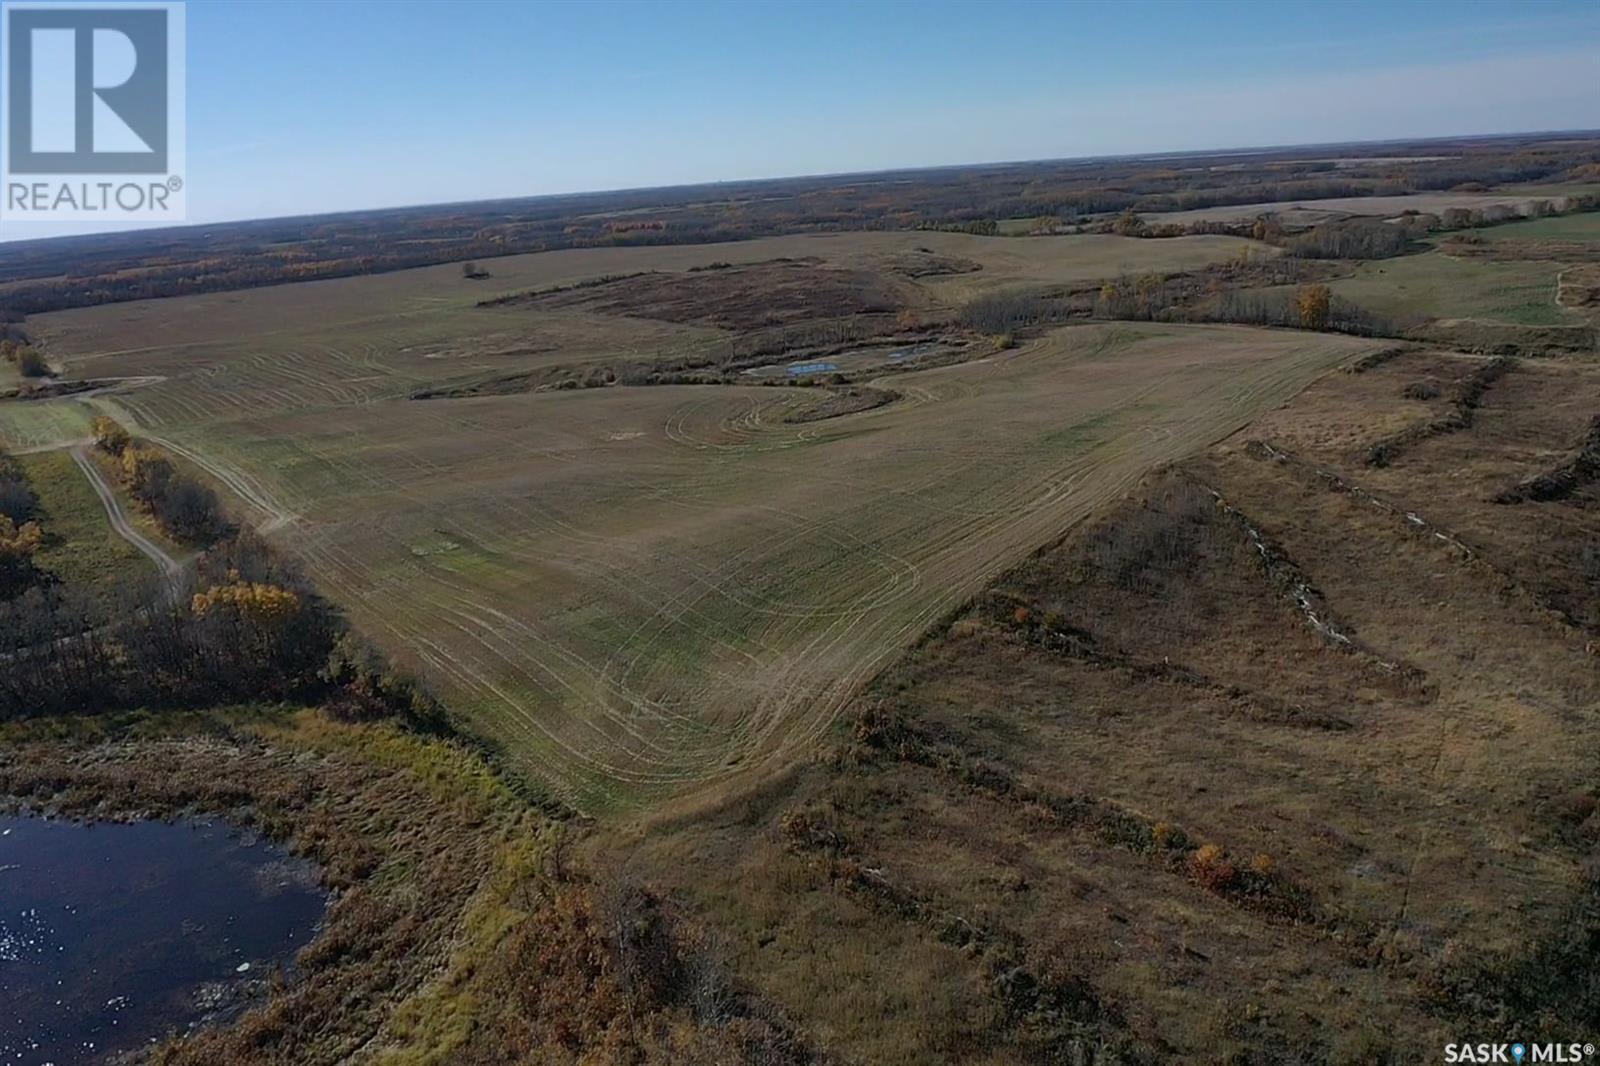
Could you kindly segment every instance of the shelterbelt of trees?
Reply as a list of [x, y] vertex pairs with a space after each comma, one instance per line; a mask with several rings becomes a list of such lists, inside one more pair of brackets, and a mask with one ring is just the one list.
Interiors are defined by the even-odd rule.
[[389, 668], [297, 571], [258, 538], [225, 518], [212, 491], [181, 471], [158, 449], [132, 437], [112, 419], [95, 422], [97, 447], [119, 466], [124, 486], [173, 538], [200, 550], [181, 572], [131, 581], [113, 591], [67, 586], [32, 568], [29, 558], [41, 540], [38, 523], [29, 520], [37, 500], [14, 460], [0, 452], [0, 669], [0, 721], [47, 714], [101, 713], [117, 709], [214, 706], [234, 701], [299, 700], [326, 704], [334, 715], [352, 720], [394, 716], [429, 732], [448, 730], [440, 708], [409, 680]]

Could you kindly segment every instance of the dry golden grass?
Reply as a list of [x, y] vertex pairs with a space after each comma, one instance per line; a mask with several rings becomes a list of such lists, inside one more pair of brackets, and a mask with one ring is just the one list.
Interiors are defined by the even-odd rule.
[[292, 977], [275, 976], [244, 1015], [150, 1048], [148, 1060], [166, 1066], [304, 1066], [359, 1061], [395, 1066], [492, 1066], [512, 1062], [681, 1065], [753, 1061], [786, 1066], [822, 1061], [770, 1011], [728, 982], [704, 942], [659, 899], [626, 885], [598, 883], [566, 857], [568, 829], [526, 806], [477, 756], [449, 743], [406, 735], [385, 725], [335, 725], [315, 711], [235, 710], [104, 719], [41, 720], [8, 726], [0, 759], [0, 810], [24, 803], [64, 816], [100, 818], [185, 816], [200, 812], [279, 840], [317, 863], [331, 899], [315, 938], [294, 956]]
[[[832, 1031], [835, 1049], [875, 1062], [1034, 1061], [1076, 1046], [1131, 1049], [1159, 1059], [1335, 1062], [1408, 1061], [1483, 1023], [1549, 1036], [1583, 1030], [1595, 1007], [1585, 979], [1596, 888], [1589, 858], [1600, 831], [1595, 790], [1600, 509], [1594, 484], [1552, 503], [1494, 504], [1500, 490], [1569, 457], [1593, 415], [1600, 373], [1593, 365], [1524, 362], [1488, 390], [1470, 428], [1421, 441], [1383, 470], [1362, 464], [1366, 446], [1429, 409], [1401, 393], [1414, 380], [1466, 375], [1475, 359], [1418, 350], [1361, 374], [1334, 374], [1204, 454], [1159, 474], [1062, 543], [1015, 568], [879, 679], [853, 706], [836, 756], [769, 788], [677, 822], [653, 822], [619, 846], [635, 864], [680, 887], [742, 947], [742, 972], [806, 1024]], [[1074, 1026], [1004, 1009], [1016, 986], [995, 976], [997, 944], [1034, 976], [1065, 973], [1088, 984], [1096, 1009]], [[854, 1006], [910, 999], [931, 1007], [872, 1019]], [[796, 943], [850, 963], [821, 977]]]

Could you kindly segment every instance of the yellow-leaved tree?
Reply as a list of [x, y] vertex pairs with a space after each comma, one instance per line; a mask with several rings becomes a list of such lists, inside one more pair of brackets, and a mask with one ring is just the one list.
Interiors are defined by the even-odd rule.
[[1300, 324], [1303, 328], [1315, 330], [1326, 329], [1330, 318], [1331, 304], [1331, 291], [1327, 285], [1302, 285], [1296, 293], [1296, 303]]
[[299, 596], [292, 591], [272, 584], [240, 580], [237, 573], [230, 573], [230, 583], [212, 586], [194, 595], [192, 605], [193, 614], [203, 616], [224, 610], [230, 610], [242, 618], [257, 623], [272, 624], [286, 621], [298, 614], [301, 605]]
[[130, 435], [122, 426], [108, 416], [100, 415], [94, 418], [91, 427], [96, 445], [103, 450], [114, 455], [120, 455], [130, 442]]
[[31, 557], [38, 549], [42, 540], [42, 532], [37, 522], [30, 521], [18, 524], [8, 516], [0, 514], [0, 562], [21, 562]]

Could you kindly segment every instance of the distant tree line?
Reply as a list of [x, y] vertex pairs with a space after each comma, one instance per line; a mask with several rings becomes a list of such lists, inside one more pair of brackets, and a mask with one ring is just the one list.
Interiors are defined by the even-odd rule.
[[1549, 199], [1532, 200], [1524, 211], [1513, 204], [1491, 204], [1481, 208], [1449, 208], [1437, 214], [1409, 210], [1392, 222], [1370, 217], [1354, 217], [1323, 223], [1292, 233], [1275, 213], [1267, 212], [1255, 218], [1235, 220], [1199, 219], [1187, 222], [1152, 222], [1130, 207], [1114, 218], [1083, 227], [1087, 231], [1145, 238], [1169, 238], [1200, 235], [1227, 235], [1245, 237], [1284, 247], [1293, 254], [1314, 258], [1387, 258], [1413, 249], [1409, 242], [1440, 232], [1500, 224], [1535, 218], [1600, 210], [1600, 195], [1573, 194], [1560, 205]]
[[1281, 244], [1292, 256], [1316, 259], [1380, 259], [1401, 255], [1411, 247], [1411, 237], [1406, 228], [1373, 218], [1355, 218], [1314, 226], [1305, 232], [1282, 238]]
[[998, 218], [1076, 219], [1125, 211], [1150, 212], [1491, 186], [1512, 182], [1593, 180], [1600, 175], [1600, 139], [1517, 137], [1416, 146], [1416, 150], [1453, 158], [1399, 163], [1349, 148], [1341, 165], [1296, 158], [1303, 150], [1162, 159], [1064, 161], [891, 172], [860, 179], [823, 177], [485, 202], [12, 243], [0, 265], [0, 318], [116, 301], [201, 293], [569, 248], [705, 243], [828, 230], [945, 229], [986, 235], [998, 232]]

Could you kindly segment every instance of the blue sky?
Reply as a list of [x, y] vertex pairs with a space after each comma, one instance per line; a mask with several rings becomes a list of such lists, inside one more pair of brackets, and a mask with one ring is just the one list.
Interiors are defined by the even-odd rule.
[[[1600, 2], [1075, 3], [575, 3], [190, 0], [188, 7], [188, 184], [191, 222], [568, 191], [970, 162], [1324, 141], [1600, 126]], [[37, 226], [12, 227], [6, 237], [42, 236]]]

